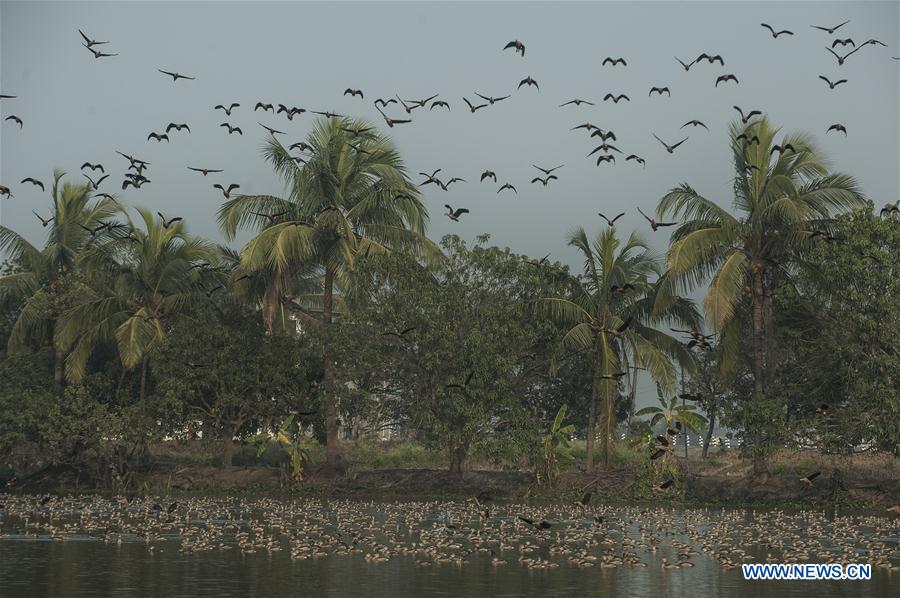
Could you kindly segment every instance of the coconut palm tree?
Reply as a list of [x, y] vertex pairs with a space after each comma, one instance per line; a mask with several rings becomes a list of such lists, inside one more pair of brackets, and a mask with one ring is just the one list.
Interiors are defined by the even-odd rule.
[[[119, 210], [116, 202], [108, 197], [92, 202], [91, 184], [60, 183], [66, 172], [55, 170], [51, 190], [51, 209], [46, 242], [43, 249], [39, 249], [13, 230], [0, 225], [0, 252], [6, 252], [18, 271], [0, 278], [0, 311], [19, 310], [9, 338], [9, 349], [14, 350], [22, 347], [32, 340], [50, 341], [58, 317], [76, 293], [72, 287], [80, 282], [77, 278], [86, 252], [94, 243], [101, 243], [108, 238], [113, 229], [102, 226]], [[64, 352], [57, 346], [54, 356], [54, 380], [59, 388], [64, 382], [63, 372]]]
[[707, 419], [697, 411], [697, 407], [692, 404], [677, 405], [678, 398], [674, 396], [667, 400], [664, 397], [662, 391], [658, 387], [658, 398], [659, 406], [650, 406], [643, 408], [634, 414], [639, 417], [647, 415], [652, 415], [650, 422], [651, 428], [656, 426], [662, 420], [666, 430], [681, 428], [685, 433], [689, 430], [699, 431], [703, 427], [709, 423]]
[[535, 302], [538, 309], [559, 323], [570, 328], [561, 342], [570, 349], [591, 351], [594, 365], [591, 402], [588, 421], [586, 467], [592, 469], [598, 400], [603, 396], [604, 408], [601, 447], [606, 468], [611, 465], [612, 443], [615, 420], [614, 402], [618, 386], [618, 378], [626, 376], [628, 358], [635, 366], [647, 369], [652, 377], [666, 388], [672, 387], [677, 379], [672, 358], [687, 362], [691, 359], [685, 347], [674, 338], [652, 327], [656, 323], [667, 320], [678, 322], [696, 322], [697, 316], [690, 304], [666, 296], [671, 290], [670, 285], [651, 282], [661, 272], [661, 260], [650, 252], [646, 243], [634, 232], [623, 245], [616, 236], [613, 228], [606, 229], [591, 242], [582, 228], [578, 228], [569, 236], [569, 245], [578, 248], [584, 258], [584, 274], [578, 278], [570, 298], [544, 298]]
[[772, 293], [779, 280], [791, 277], [796, 270], [807, 266], [805, 258], [815, 243], [827, 242], [834, 232], [831, 219], [834, 212], [860, 207], [864, 198], [857, 182], [849, 175], [830, 172], [827, 160], [808, 135], [791, 133], [777, 140], [780, 131], [765, 118], [745, 125], [738, 120], [730, 128], [730, 143], [734, 161], [733, 200], [734, 215], [685, 183], [671, 190], [661, 199], [657, 209], [657, 218], [671, 217], [682, 221], [673, 234], [667, 258], [667, 265], [673, 277], [689, 288], [710, 282], [705, 302], [705, 316], [714, 329], [721, 332], [724, 366], [737, 359], [738, 345], [734, 340], [739, 332], [737, 313], [745, 307], [752, 327], [754, 392], [758, 396], [764, 395], [774, 369], [768, 362], [773, 338]]
[[91, 291], [85, 299], [61, 314], [55, 336], [56, 344], [68, 351], [65, 367], [67, 380], [79, 381], [84, 375], [90, 354], [102, 343], [111, 342], [116, 346], [124, 369], [130, 369], [141, 364], [141, 400], [145, 397], [148, 362], [151, 352], [164, 338], [171, 319], [195, 301], [212, 295], [225, 280], [215, 269], [197, 268], [198, 264], [215, 264], [221, 258], [214, 244], [188, 235], [182, 221], [164, 223], [162, 218], [156, 219], [146, 208], [136, 208], [144, 227], [139, 227], [124, 213], [130, 231], [108, 241], [93, 254], [88, 281]]
[[269, 137], [263, 154], [286, 183], [287, 196], [283, 198], [265, 195], [239, 196], [228, 201], [220, 208], [218, 216], [220, 227], [228, 238], [233, 238], [242, 227], [256, 229], [256, 235], [241, 250], [241, 268], [246, 272], [265, 272], [266, 284], [264, 314], [281, 292], [314, 266], [321, 274], [321, 322], [324, 326], [324, 353], [322, 389], [325, 405], [327, 464], [332, 467], [338, 466], [337, 413], [332, 355], [329, 330], [333, 317], [335, 288], [346, 284], [347, 276], [358, 256], [405, 247], [435, 255], [440, 251], [425, 235], [428, 216], [415, 185], [409, 180], [403, 162], [391, 140], [363, 121], [339, 118], [317, 120], [307, 140], [312, 155], [299, 164], [274, 137]]

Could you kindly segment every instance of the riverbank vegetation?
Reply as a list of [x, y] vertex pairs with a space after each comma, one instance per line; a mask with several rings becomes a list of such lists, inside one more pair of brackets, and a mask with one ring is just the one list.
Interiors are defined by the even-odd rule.
[[[674, 454], [652, 438], [670, 428], [706, 436], [700, 462], [724, 457], [708, 449], [717, 426], [730, 429], [751, 472], [773, 474], [776, 452], [810, 446], [825, 454], [884, 453], [896, 462], [900, 444], [898, 388], [900, 319], [900, 218], [867, 200], [851, 176], [835, 172], [806, 135], [781, 135], [766, 119], [732, 128], [734, 197], [711, 200], [685, 182], [660, 199], [656, 218], [678, 220], [667, 253], [654, 254], [644, 231], [574, 229], [568, 239], [578, 272], [553, 259], [521, 255], [491, 244], [490, 237], [428, 239], [428, 211], [390, 139], [374, 133], [352, 134], [366, 123], [320, 119], [308, 139], [313, 158], [299, 166], [274, 138], [263, 154], [287, 184], [287, 197], [237, 196], [221, 206], [218, 223], [228, 241], [245, 229], [254, 235], [238, 249], [192, 235], [187, 222], [126, 204], [55, 173], [44, 244], [34, 244], [9, 228], [0, 227], [0, 247], [5, 257], [0, 285], [0, 479], [19, 487], [45, 471], [74, 471], [83, 484], [135, 492], [183, 446], [214, 448], [216, 467], [259, 466], [287, 471], [289, 484], [371, 468], [441, 468], [458, 475], [477, 466], [522, 473], [546, 485], [565, 475], [609, 475], [626, 468], [646, 489], [691, 467]], [[660, 408], [634, 409], [640, 379], [657, 384]], [[740, 135], [758, 136], [756, 147], [747, 148]], [[705, 294], [700, 305], [688, 298], [693, 291]], [[770, 152], [776, 142], [795, 151]]]

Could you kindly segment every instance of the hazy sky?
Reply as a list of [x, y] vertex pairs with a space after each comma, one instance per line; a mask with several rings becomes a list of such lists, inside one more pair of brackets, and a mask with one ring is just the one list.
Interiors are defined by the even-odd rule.
[[[192, 232], [221, 240], [214, 216], [224, 197], [212, 184], [240, 183], [242, 192], [281, 194], [284, 186], [259, 156], [266, 134], [256, 121], [288, 132], [283, 142], [304, 140], [313, 117], [253, 112], [257, 100], [367, 118], [387, 132], [371, 101], [378, 97], [424, 98], [438, 92], [452, 109], [414, 110], [413, 123], [390, 130], [412, 174], [442, 168], [441, 176], [466, 178], [446, 192], [425, 186], [433, 239], [452, 231], [468, 239], [487, 231], [495, 244], [577, 266], [581, 262], [563, 239], [578, 224], [594, 235], [603, 225], [596, 213], [628, 212], [616, 225], [623, 235], [638, 227], [660, 252], [666, 247], [669, 231], [652, 233], [635, 208], [650, 213], [666, 190], [685, 180], [717, 202], [730, 206], [731, 168], [726, 131], [737, 114], [731, 106], [762, 110], [784, 130], [811, 132], [837, 168], [855, 175], [878, 206], [898, 198], [900, 67], [899, 2], [666, 2], [398, 3], [178, 2], [5, 2], [0, 2], [0, 93], [19, 96], [0, 103], [3, 118], [15, 114], [24, 120], [24, 129], [9, 121], [0, 122], [0, 183], [11, 188], [16, 197], [0, 201], [2, 223], [41, 244], [45, 233], [31, 211], [48, 214], [48, 194], [18, 181], [29, 176], [49, 183], [55, 166], [79, 181], [82, 162], [101, 162], [112, 175], [100, 189], [169, 215], [183, 216]], [[618, 163], [599, 167], [586, 155], [599, 143], [571, 127], [588, 121], [617, 134]], [[122, 193], [121, 184], [127, 163], [116, 150], [150, 161], [149, 185]], [[866, 46], [841, 65], [826, 50], [834, 39], [848, 37], [858, 44], [875, 37], [889, 46]], [[461, 98], [475, 99], [474, 92], [512, 98], [471, 114]], [[99, 49], [120, 55], [97, 60], [81, 44], [78, 27], [94, 39], [111, 41]], [[722, 55], [726, 66], [699, 64], [686, 73], [673, 56], [690, 61], [703, 52]], [[168, 122], [189, 122], [192, 133], [171, 131], [169, 144], [146, 140], [151, 131], [163, 132]], [[540, 173], [532, 167], [565, 165], [547, 187], [528, 182]], [[471, 209], [457, 224], [442, 215], [444, 203]], [[691, 137], [671, 156], [650, 134], [654, 132], [669, 143]], [[173, 82], [156, 68], [194, 75], [197, 80]], [[525, 58], [502, 47], [513, 38], [525, 41]], [[208, 177], [186, 170], [188, 165], [226, 170]], [[600, 66], [605, 56], [626, 58], [628, 67]], [[632, 102], [602, 102], [607, 92], [629, 94]], [[717, 75], [733, 72], [741, 82], [714, 86]], [[669, 86], [672, 98], [647, 95], [651, 86]], [[759, 23], [796, 32], [775, 39]], [[850, 81], [830, 91], [818, 75]], [[557, 106], [575, 97], [595, 102], [596, 106]], [[499, 183], [477, 181], [484, 169], [496, 171]], [[851, 20], [832, 36], [809, 25], [833, 26]], [[240, 102], [231, 118], [212, 106]], [[845, 124], [850, 135], [824, 132], [833, 122]], [[348, 86], [364, 90], [365, 100], [341, 95]], [[623, 158], [631, 152], [646, 158], [646, 169]], [[221, 122], [240, 126], [245, 134], [228, 136]], [[693, 118], [705, 122], [711, 130], [680, 126]], [[529, 74], [541, 88], [515, 86]], [[495, 192], [507, 180], [519, 193]], [[399, 119], [405, 114], [392, 105], [387, 113]]]

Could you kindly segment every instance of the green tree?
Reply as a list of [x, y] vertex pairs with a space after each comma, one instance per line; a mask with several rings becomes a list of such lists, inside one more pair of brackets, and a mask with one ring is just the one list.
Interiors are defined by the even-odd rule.
[[900, 448], [900, 428], [897, 424], [900, 407], [897, 379], [900, 363], [897, 339], [900, 335], [900, 277], [896, 268], [900, 260], [900, 219], [893, 217], [878, 218], [870, 207], [835, 218], [834, 241], [820, 240], [808, 255], [811, 268], [797, 276], [793, 284], [781, 284], [772, 299], [777, 309], [776, 327], [779, 332], [779, 349], [773, 391], [785, 398], [789, 417], [798, 426], [794, 432], [815, 439], [824, 450], [845, 452], [867, 446], [897, 453]]
[[255, 430], [263, 419], [280, 416], [292, 409], [308, 394], [309, 384], [299, 385], [297, 380], [306, 380], [308, 361], [300, 350], [303, 339], [284, 335], [268, 335], [256, 314], [239, 305], [223, 305], [221, 313], [209, 303], [200, 303], [188, 313], [176, 317], [154, 360], [154, 374], [159, 380], [155, 390], [170, 408], [179, 409], [181, 422], [200, 419], [211, 423], [221, 442], [221, 463], [224, 468], [231, 467], [235, 437]]
[[584, 271], [570, 297], [546, 297], [536, 302], [539, 310], [569, 329], [561, 341], [565, 348], [590, 352], [593, 359], [593, 381], [587, 432], [586, 468], [592, 469], [594, 440], [596, 435], [597, 404], [602, 395], [604, 407], [601, 447], [606, 468], [611, 466], [613, 433], [615, 424], [615, 398], [618, 393], [619, 378], [627, 375], [627, 361], [629, 353], [635, 366], [646, 368], [654, 379], [670, 389], [677, 380], [672, 358], [687, 362], [690, 358], [685, 348], [674, 338], [652, 327], [661, 321], [696, 322], [696, 316], [689, 303], [673, 300], [670, 284], [657, 284], [661, 269], [660, 260], [650, 252], [645, 242], [634, 232], [623, 245], [616, 236], [614, 227], [602, 231], [591, 243], [583, 229], [577, 229], [569, 236], [569, 245], [578, 248], [584, 259]]
[[[0, 225], [0, 251], [4, 252], [15, 266], [15, 271], [0, 276], [0, 312], [7, 314], [15, 310], [15, 321], [10, 331], [8, 345], [10, 350], [20, 349], [30, 342], [50, 345], [58, 317], [80, 293], [79, 283], [83, 258], [92, 243], [106, 239], [112, 234], [112, 228], [100, 226], [117, 212], [118, 208], [114, 200], [108, 198], [92, 201], [91, 184], [80, 185], [62, 181], [65, 172], [56, 169], [51, 190], [51, 208], [47, 230], [47, 241], [41, 250], [11, 229]], [[54, 379], [59, 389], [64, 381], [63, 369], [65, 354], [62, 348], [56, 347], [54, 354]]]
[[216, 247], [207, 241], [190, 236], [186, 231], [182, 221], [167, 224], [144, 208], [136, 208], [144, 228], [137, 226], [128, 217], [129, 231], [105, 243], [97, 252], [88, 281], [91, 291], [84, 299], [61, 314], [56, 333], [56, 344], [67, 351], [66, 377], [76, 382], [85, 376], [89, 357], [99, 345], [110, 342], [115, 345], [124, 368], [129, 369], [141, 364], [140, 398], [145, 398], [149, 355], [165, 338], [173, 317], [186, 310], [193, 302], [214, 292], [213, 283], [221, 282], [221, 276], [214, 270], [197, 266], [215, 263], [219, 258]]
[[660, 387], [657, 386], [659, 406], [649, 406], [637, 411], [635, 415], [639, 417], [651, 415], [650, 424], [651, 428], [657, 426], [660, 422], [664, 423], [665, 429], [677, 429], [678, 425], [686, 432], [690, 430], [698, 431], [710, 422], [697, 411], [697, 407], [692, 404], [678, 404], [678, 397], [674, 396], [666, 400]]
[[[736, 358], [734, 338], [739, 335], [737, 312], [745, 309], [750, 315], [753, 354], [752, 367], [755, 394], [760, 397], [765, 394], [774, 372], [774, 365], [771, 361], [773, 340], [772, 293], [781, 280], [788, 280], [808, 264], [808, 255], [822, 237], [831, 234], [833, 212], [860, 206], [862, 194], [855, 180], [849, 175], [830, 172], [826, 158], [807, 135], [799, 134], [787, 135], [778, 140], [779, 131], [765, 117], [745, 125], [737, 121], [730, 129], [730, 145], [734, 162], [733, 205], [736, 215], [703, 196], [686, 183], [669, 191], [659, 202], [657, 218], [673, 217], [682, 221], [673, 234], [668, 254], [668, 267], [674, 278], [692, 288], [710, 280], [705, 302], [706, 321], [723, 334], [723, 357], [733, 363]], [[764, 464], [760, 457], [753, 461], [758, 471]]]
[[218, 213], [219, 225], [230, 240], [241, 227], [255, 228], [257, 234], [241, 250], [241, 267], [248, 272], [265, 271], [268, 288], [265, 294], [271, 304], [297, 276], [314, 266], [322, 272], [321, 320], [325, 330], [322, 391], [325, 395], [326, 445], [327, 463], [331, 468], [339, 464], [338, 415], [329, 329], [332, 323], [335, 287], [345, 281], [357, 257], [403, 247], [415, 249], [434, 249], [433, 244], [424, 236], [428, 215], [415, 186], [408, 178], [402, 159], [389, 138], [376, 132], [366, 122], [342, 118], [317, 120], [307, 139], [312, 156], [300, 166], [273, 136], [263, 151], [266, 158], [286, 183], [288, 196], [284, 198], [260, 195], [237, 197], [225, 203]]

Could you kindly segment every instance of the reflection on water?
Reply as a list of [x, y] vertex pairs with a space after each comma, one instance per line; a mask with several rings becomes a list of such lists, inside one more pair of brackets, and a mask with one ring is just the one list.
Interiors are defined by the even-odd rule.
[[[898, 520], [879, 517], [827, 518], [820, 513], [799, 513], [621, 508], [594, 506], [584, 517], [576, 508], [494, 505], [490, 518], [482, 523], [474, 506], [461, 503], [354, 503], [194, 500], [165, 513], [168, 505], [145, 501], [126, 507], [101, 499], [55, 500], [43, 506], [35, 497], [9, 499], [0, 511], [0, 596], [411, 596], [725, 596], [744, 597], [897, 596], [900, 570], [875, 567], [870, 581], [744, 581], [739, 568], [728, 568], [725, 563], [754, 562], [885, 562], [897, 566]], [[538, 531], [514, 522], [517, 513], [552, 522], [550, 531]], [[662, 568], [662, 561], [691, 563], [693, 567], [671, 570]]]

